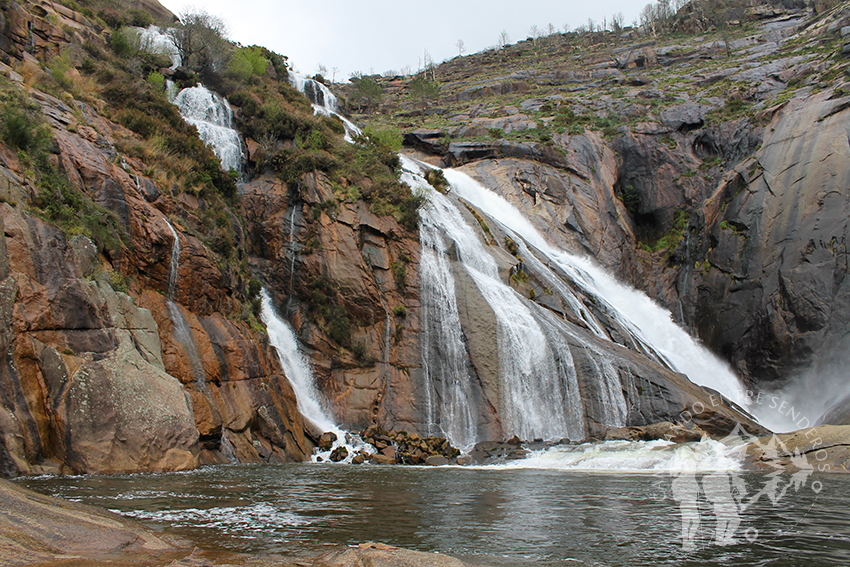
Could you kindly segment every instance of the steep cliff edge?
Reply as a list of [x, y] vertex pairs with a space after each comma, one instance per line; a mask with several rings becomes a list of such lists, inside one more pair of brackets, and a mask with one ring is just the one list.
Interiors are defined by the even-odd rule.
[[[745, 2], [724, 2], [714, 6], [697, 2], [682, 10], [670, 24], [673, 29], [699, 35], [640, 35], [628, 29], [620, 33], [581, 31], [535, 38], [432, 66], [426, 75], [440, 94], [427, 97], [409, 77], [372, 77], [385, 90], [379, 112], [357, 117], [365, 123], [399, 125], [405, 132], [407, 144], [449, 166], [459, 166], [527, 212], [554, 243], [591, 257], [666, 306], [680, 323], [731, 364], [753, 389], [780, 392], [815, 420], [833, 397], [845, 393], [847, 284], [847, 106], [850, 9], [846, 2], [816, 2], [757, 7]], [[356, 101], [356, 84], [349, 94]]]
[[[108, 13], [84, 14], [50, 2], [45, 11], [32, 3], [4, 5], [5, 23], [24, 34], [4, 35], [6, 60], [21, 73], [5, 66], [2, 86], [4, 117], [0, 147], [0, 185], [4, 234], [2, 250], [4, 360], [0, 438], [0, 466], [4, 475], [68, 472], [126, 472], [188, 469], [204, 463], [302, 461], [311, 450], [293, 392], [274, 351], [252, 314], [246, 289], [250, 274], [238, 264], [244, 249], [239, 206], [222, 191], [234, 183], [163, 96], [124, 70], [124, 62], [102, 49], [112, 41], [98, 21]], [[107, 114], [140, 131], [156, 129], [161, 142], [180, 149], [151, 149], [150, 140], [108, 118]], [[82, 77], [72, 62], [84, 38], [91, 50], [83, 71], [101, 75]], [[176, 235], [182, 252], [173, 274], [174, 290], [168, 289]], [[72, 57], [70, 70], [55, 63], [65, 47]], [[147, 123], [129, 105], [149, 105]], [[43, 57], [52, 73], [46, 74], [33, 63]], [[40, 24], [57, 27], [44, 41]], [[159, 5], [149, 18], [170, 13]]]

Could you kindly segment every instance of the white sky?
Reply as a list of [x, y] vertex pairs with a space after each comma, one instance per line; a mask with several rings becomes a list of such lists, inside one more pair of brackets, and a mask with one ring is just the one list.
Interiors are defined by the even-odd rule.
[[458, 55], [457, 40], [464, 40], [466, 55], [497, 45], [500, 32], [506, 29], [511, 44], [526, 38], [533, 24], [544, 30], [550, 22], [561, 32], [566, 23], [572, 29], [588, 23], [590, 17], [599, 25], [605, 17], [610, 22], [612, 14], [623, 12], [625, 25], [630, 25], [649, 0], [453, 0], [432, 0], [414, 6], [398, 0], [326, 0], [319, 2], [304, 0], [159, 0], [164, 5], [177, 15], [188, 7], [205, 10], [224, 19], [228, 23], [230, 39], [245, 45], [261, 45], [288, 57], [291, 65], [301, 74], [314, 75], [319, 64], [326, 65], [329, 79], [337, 66], [336, 81], [346, 81], [352, 72], [381, 73], [390, 70], [399, 71], [409, 65], [414, 72], [420, 65], [425, 49], [436, 64]]

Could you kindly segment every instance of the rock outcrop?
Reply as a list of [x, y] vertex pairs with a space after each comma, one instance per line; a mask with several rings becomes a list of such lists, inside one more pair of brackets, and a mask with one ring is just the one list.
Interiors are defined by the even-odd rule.
[[117, 515], [96, 508], [41, 495], [0, 479], [0, 505], [4, 511], [0, 518], [0, 564], [11, 567], [38, 564], [74, 563], [83, 564], [91, 561], [120, 562], [142, 558], [146, 561], [166, 561], [175, 555], [178, 549], [174, 544], [130, 521]]
[[692, 237], [686, 254], [694, 266], [684, 266], [680, 282], [691, 291], [683, 297], [685, 311], [706, 343], [733, 363], [746, 376], [758, 377], [760, 383], [781, 382], [790, 372], [840, 361], [849, 348], [847, 322], [850, 318], [850, 278], [848, 272], [847, 234], [850, 211], [847, 200], [850, 174], [845, 164], [850, 160], [848, 97], [836, 98], [824, 93], [801, 99], [793, 99], [777, 111], [767, 125], [761, 149], [730, 171], [698, 211], [699, 240]]
[[334, 190], [322, 174], [306, 174], [299, 191], [269, 177], [260, 177], [245, 186], [243, 198], [257, 271], [263, 274], [275, 301], [292, 324], [310, 356], [316, 382], [332, 406], [334, 417], [345, 427], [358, 431], [376, 423], [385, 428], [417, 430], [419, 425], [416, 377], [420, 363], [419, 345], [418, 245], [409, 231], [390, 217], [376, 217], [364, 202], [342, 202], [338, 208], [327, 209], [325, 203], [334, 202]]

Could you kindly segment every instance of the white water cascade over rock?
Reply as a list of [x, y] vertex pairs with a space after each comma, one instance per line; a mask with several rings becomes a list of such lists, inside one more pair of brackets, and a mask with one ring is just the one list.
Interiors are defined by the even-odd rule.
[[620, 283], [588, 259], [575, 256], [549, 245], [545, 239], [517, 209], [503, 198], [465, 174], [454, 170], [447, 170], [443, 173], [450, 182], [455, 193], [516, 234], [536, 250], [530, 255], [538, 255], [544, 263], [557, 266], [582, 290], [605, 303], [610, 314], [644, 344], [648, 345], [676, 370], [686, 375], [694, 383], [716, 390], [728, 398], [741, 404], [746, 402], [745, 388], [727, 365], [699, 344], [685, 331], [673, 322], [671, 314], [659, 306], [644, 294]]
[[321, 114], [327, 116], [335, 116], [343, 122], [346, 131], [345, 140], [351, 143], [355, 137], [363, 133], [360, 128], [339, 113], [337, 98], [325, 85], [319, 82], [290, 71], [289, 76], [290, 84], [305, 95], [311, 103], [315, 114]]
[[240, 171], [244, 158], [241, 135], [233, 128], [233, 112], [228, 102], [223, 97], [200, 85], [185, 89], [179, 92], [174, 101], [184, 119], [197, 128], [202, 141], [212, 148], [220, 160], [224, 170], [233, 170]]
[[167, 224], [174, 239], [171, 254], [166, 305], [174, 327], [173, 331], [174, 337], [183, 347], [193, 373], [196, 384], [201, 391], [205, 391], [207, 387], [206, 382], [206, 375], [189, 326], [179, 306], [175, 301], [177, 290], [180, 249], [179, 235], [171, 223], [166, 219]]
[[284, 371], [296, 394], [299, 412], [320, 432], [331, 432], [337, 435], [331, 450], [314, 453], [313, 461], [329, 461], [332, 451], [341, 445], [346, 448], [348, 455], [343, 462], [350, 462], [359, 450], [372, 454], [375, 448], [363, 442], [360, 438], [345, 431], [336, 424], [322, 402], [322, 397], [315, 385], [313, 375], [308, 362], [300, 351], [295, 334], [289, 325], [278, 315], [266, 290], [261, 289], [261, 319], [266, 325], [270, 343], [275, 348]]
[[[176, 87], [172, 81], [168, 79], [167, 84], [168, 96], [172, 103], [177, 105], [184, 120], [197, 128], [202, 141], [211, 147], [221, 162], [224, 171], [232, 170], [241, 171], [244, 160], [243, 145], [241, 135], [233, 127], [233, 112], [228, 102], [222, 97], [200, 84], [194, 87], [186, 88], [175, 94]], [[138, 30], [138, 39], [139, 49], [153, 53], [166, 54], [171, 60], [173, 69], [181, 64], [181, 57], [170, 35], [159, 27], [152, 25]]]
[[[668, 409], [662, 410], [654, 397], [668, 390], [694, 388], [684, 379], [664, 367], [685, 372], [693, 381], [717, 390], [732, 400], [740, 400], [741, 385], [731, 372], [673, 323], [669, 315], [640, 293], [618, 284], [589, 262], [550, 247], [513, 206], [460, 172], [444, 171], [451, 186], [448, 196], [438, 193], [422, 178], [422, 165], [402, 156], [403, 180], [416, 191], [424, 191], [428, 200], [420, 212], [423, 394], [431, 434], [443, 433], [456, 446], [467, 449], [477, 441], [493, 438], [497, 420], [501, 435], [532, 439], [578, 439], [603, 433], [607, 428], [652, 421], [682, 410], [673, 399], [665, 399]], [[463, 203], [468, 202], [490, 218], [476, 217]], [[528, 278], [542, 286], [543, 293], [535, 294]], [[517, 289], [531, 289], [530, 298], [518, 293]], [[506, 251], [497, 244], [503, 239], [509, 244]], [[475, 335], [495, 336], [488, 341]]]

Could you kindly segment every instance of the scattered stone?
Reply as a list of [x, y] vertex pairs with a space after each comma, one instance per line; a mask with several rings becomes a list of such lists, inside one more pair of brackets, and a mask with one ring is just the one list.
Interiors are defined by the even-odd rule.
[[379, 453], [374, 454], [370, 455], [370, 461], [375, 464], [380, 465], [393, 465], [397, 463], [395, 458], [388, 457], [384, 455]]
[[433, 466], [444, 466], [450, 464], [447, 458], [443, 456], [439, 455], [433, 455], [428, 457], [424, 461], [426, 465]]
[[332, 432], [326, 432], [321, 435], [318, 441], [318, 446], [320, 450], [325, 451], [330, 450], [333, 446], [333, 444], [338, 438], [336, 434]]
[[462, 466], [469, 466], [475, 464], [475, 460], [469, 455], [460, 455], [456, 460], [456, 464]]
[[345, 446], [340, 446], [333, 450], [330, 456], [330, 460], [334, 462], [340, 462], [345, 460], [349, 456], [349, 452]]
[[361, 451], [353, 457], [351, 463], [355, 465], [364, 464], [368, 458], [368, 454], [364, 452]]

